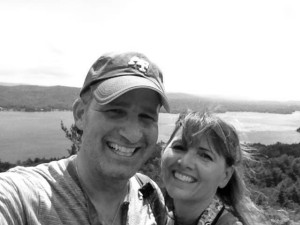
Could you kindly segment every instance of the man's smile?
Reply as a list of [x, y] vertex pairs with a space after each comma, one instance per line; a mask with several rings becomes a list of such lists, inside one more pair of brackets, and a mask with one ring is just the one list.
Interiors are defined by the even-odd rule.
[[110, 142], [107, 142], [107, 146], [116, 154], [121, 156], [130, 157], [134, 154], [135, 150], [139, 149], [138, 148], [132, 147], [128, 147], [122, 146], [118, 144]]

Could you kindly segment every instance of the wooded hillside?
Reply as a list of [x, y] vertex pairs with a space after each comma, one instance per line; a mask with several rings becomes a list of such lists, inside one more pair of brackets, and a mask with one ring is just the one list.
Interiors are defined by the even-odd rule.
[[[29, 85], [9, 86], [0, 86], [0, 109], [5, 110], [11, 109], [18, 111], [40, 111], [63, 110], [72, 110], [72, 104], [79, 94], [81, 88], [61, 86], [49, 86], [51, 87]], [[171, 108], [171, 113], [177, 113], [185, 111], [186, 109], [199, 110], [206, 108], [211, 109], [216, 112], [238, 111], [257, 112], [282, 113], [291, 113], [295, 111], [300, 111], [300, 102], [287, 102], [265, 101], [255, 101], [237, 100], [217, 98], [207, 97], [203, 97], [194, 95], [179, 93], [168, 93], [167, 95], [169, 99]]]

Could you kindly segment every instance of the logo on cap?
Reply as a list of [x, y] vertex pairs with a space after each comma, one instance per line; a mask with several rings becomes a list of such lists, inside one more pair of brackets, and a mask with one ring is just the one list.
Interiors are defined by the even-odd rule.
[[132, 57], [128, 63], [128, 66], [133, 67], [133, 68], [138, 70], [143, 73], [146, 74], [149, 67], [149, 63], [143, 59], [140, 58], [136, 56]]

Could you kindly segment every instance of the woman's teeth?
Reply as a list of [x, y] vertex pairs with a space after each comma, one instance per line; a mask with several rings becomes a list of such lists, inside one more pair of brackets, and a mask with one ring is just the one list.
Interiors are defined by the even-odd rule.
[[196, 180], [192, 177], [178, 172], [174, 172], [174, 177], [179, 180], [185, 182], [191, 183], [195, 181]]
[[115, 153], [121, 156], [125, 156], [128, 157], [132, 156], [136, 148], [130, 148], [118, 145], [119, 144], [112, 143], [108, 143], [108, 145], [113, 151]]

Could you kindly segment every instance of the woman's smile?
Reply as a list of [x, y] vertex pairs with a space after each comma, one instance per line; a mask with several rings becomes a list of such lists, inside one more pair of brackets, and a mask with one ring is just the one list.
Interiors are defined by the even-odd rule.
[[175, 179], [176, 179], [183, 182], [188, 183], [193, 183], [197, 181], [194, 177], [187, 175], [177, 171], [173, 171], [174, 180]]

